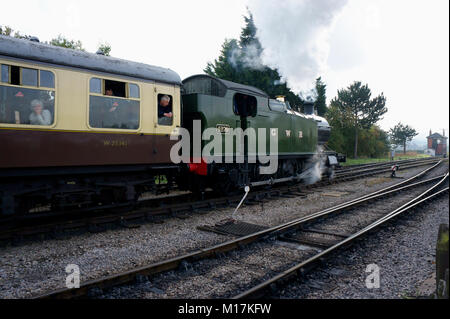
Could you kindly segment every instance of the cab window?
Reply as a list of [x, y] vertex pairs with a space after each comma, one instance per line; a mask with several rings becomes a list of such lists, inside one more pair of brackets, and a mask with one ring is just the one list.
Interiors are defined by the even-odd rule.
[[233, 110], [236, 115], [243, 117], [255, 117], [257, 112], [257, 101], [255, 97], [253, 96], [243, 94], [239, 93], [234, 94], [233, 103]]

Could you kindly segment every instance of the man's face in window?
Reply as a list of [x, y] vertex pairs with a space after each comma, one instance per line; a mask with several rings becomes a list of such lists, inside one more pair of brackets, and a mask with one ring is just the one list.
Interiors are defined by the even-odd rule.
[[165, 99], [161, 99], [161, 103], [160, 101], [161, 106], [166, 107], [169, 103], [169, 101]]

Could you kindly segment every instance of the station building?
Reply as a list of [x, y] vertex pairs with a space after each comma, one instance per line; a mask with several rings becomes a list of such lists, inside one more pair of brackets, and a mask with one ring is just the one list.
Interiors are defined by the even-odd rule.
[[445, 136], [445, 130], [443, 131], [443, 135], [442, 135], [438, 133], [433, 133], [430, 129], [430, 133], [427, 139], [427, 149], [426, 153], [431, 155], [434, 156], [443, 156], [445, 157], [447, 153], [447, 141], [448, 137]]

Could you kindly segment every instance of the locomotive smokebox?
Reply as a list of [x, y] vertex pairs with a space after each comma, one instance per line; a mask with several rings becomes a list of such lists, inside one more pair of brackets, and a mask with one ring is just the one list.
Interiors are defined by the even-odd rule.
[[329, 124], [326, 119], [317, 115], [316, 114], [314, 106], [314, 102], [310, 101], [306, 101], [305, 100], [303, 106], [305, 115], [312, 119], [317, 123], [318, 131], [318, 145], [322, 145], [327, 143], [330, 137], [331, 132], [331, 128]]

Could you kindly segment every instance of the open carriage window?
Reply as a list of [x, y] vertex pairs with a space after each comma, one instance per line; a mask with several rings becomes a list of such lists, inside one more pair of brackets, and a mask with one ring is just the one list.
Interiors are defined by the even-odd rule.
[[120, 97], [126, 98], [126, 84], [127, 83], [123, 82], [108, 80], [104, 80], [104, 86], [105, 92], [104, 90], [104, 95]]
[[9, 83], [13, 85], [20, 85], [20, 67], [16, 66], [9, 66], [10, 68], [10, 81]]
[[160, 125], [171, 126], [173, 123], [173, 99], [171, 95], [162, 94], [158, 94], [158, 124]]

